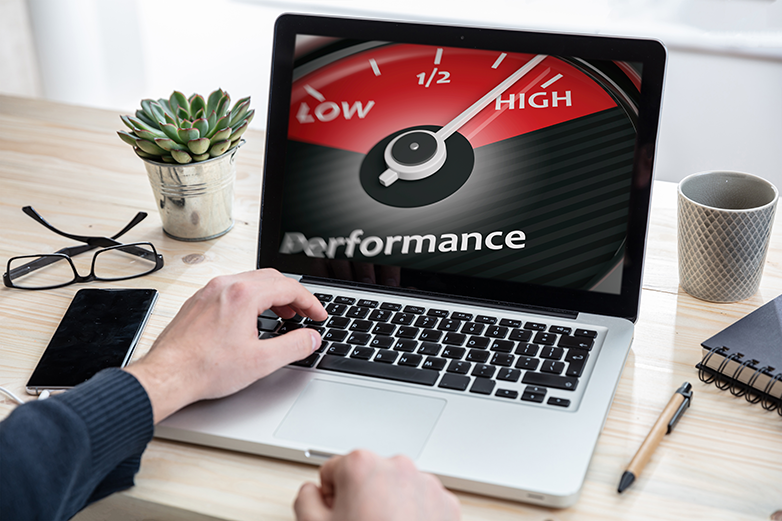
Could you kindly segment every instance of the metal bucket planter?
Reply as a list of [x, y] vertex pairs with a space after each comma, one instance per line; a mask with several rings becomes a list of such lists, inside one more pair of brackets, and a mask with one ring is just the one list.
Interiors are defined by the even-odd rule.
[[232, 210], [236, 169], [235, 164], [235, 155], [242, 142], [234, 149], [218, 157], [204, 161], [187, 164], [170, 164], [143, 159], [152, 189], [157, 200], [164, 231], [167, 235], [175, 239], [185, 241], [200, 241], [212, 239], [226, 234], [233, 226]]

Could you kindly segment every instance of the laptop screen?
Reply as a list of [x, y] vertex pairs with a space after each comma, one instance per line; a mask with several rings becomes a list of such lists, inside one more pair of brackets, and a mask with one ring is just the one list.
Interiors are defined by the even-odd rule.
[[308, 17], [285, 15], [278, 21], [271, 93], [268, 141], [258, 267], [272, 266], [284, 272], [330, 280], [568, 309], [563, 297], [586, 310], [595, 309], [588, 303], [637, 301], [665, 51], [655, 42]]

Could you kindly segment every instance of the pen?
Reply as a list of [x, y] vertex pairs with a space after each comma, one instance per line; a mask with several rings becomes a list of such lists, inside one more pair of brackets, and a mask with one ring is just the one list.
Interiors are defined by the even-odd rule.
[[622, 492], [630, 486], [641, 473], [664, 436], [672, 431], [676, 424], [689, 406], [693, 396], [692, 387], [689, 382], [685, 382], [674, 394], [664, 409], [634, 457], [623, 474], [618, 487], [618, 493]]

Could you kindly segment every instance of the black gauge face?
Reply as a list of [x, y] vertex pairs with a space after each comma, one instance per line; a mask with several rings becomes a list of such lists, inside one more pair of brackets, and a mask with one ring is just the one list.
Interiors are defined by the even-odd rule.
[[415, 284], [433, 284], [423, 289], [441, 290], [450, 276], [470, 278], [472, 286], [513, 283], [620, 294], [623, 276], [641, 103], [642, 62], [555, 54], [509, 49], [394, 42], [329, 37], [317, 46], [317, 37], [306, 33], [296, 36], [297, 45], [286, 97], [287, 113], [279, 112], [272, 124], [285, 129], [284, 150], [269, 151], [282, 172], [269, 186], [279, 186], [275, 218], [279, 223], [274, 256], [279, 267], [312, 275], [406, 285], [398, 276], [378, 281], [367, 272], [416, 273]]

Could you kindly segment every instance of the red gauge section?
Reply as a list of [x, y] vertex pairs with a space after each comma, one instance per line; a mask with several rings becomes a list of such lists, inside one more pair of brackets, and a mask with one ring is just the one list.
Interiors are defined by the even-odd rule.
[[556, 57], [469, 49], [389, 43], [330, 61], [297, 79], [293, 84], [289, 130], [289, 139], [366, 154], [381, 140], [403, 129], [421, 126], [452, 127], [475, 148], [616, 107], [617, 103], [597, 82], [578, 68]]

